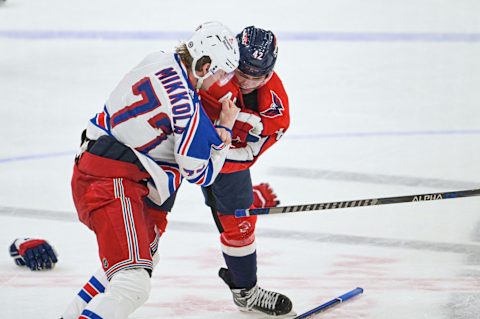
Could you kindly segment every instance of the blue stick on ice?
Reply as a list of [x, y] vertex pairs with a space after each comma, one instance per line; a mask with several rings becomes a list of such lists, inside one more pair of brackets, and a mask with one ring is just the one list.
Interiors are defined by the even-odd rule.
[[294, 318], [295, 319], [303, 319], [308, 318], [326, 310], [330, 308], [348, 300], [364, 292], [363, 288], [358, 287], [342, 295], [323, 304], [300, 315]]

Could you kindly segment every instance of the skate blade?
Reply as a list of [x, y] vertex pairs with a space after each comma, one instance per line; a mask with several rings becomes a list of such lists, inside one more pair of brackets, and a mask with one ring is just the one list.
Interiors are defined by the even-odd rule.
[[256, 319], [289, 319], [293, 318], [297, 316], [297, 313], [293, 310], [286, 314], [277, 316], [273, 315], [269, 315], [262, 312], [256, 310], [243, 308], [241, 307], [236, 307], [242, 312], [246, 313], [255, 314]]
[[282, 319], [293, 318], [297, 316], [297, 313], [293, 310], [288, 313], [283, 315], [277, 316], [269, 316], [265, 318], [273, 318], [271, 319], [275, 318]]

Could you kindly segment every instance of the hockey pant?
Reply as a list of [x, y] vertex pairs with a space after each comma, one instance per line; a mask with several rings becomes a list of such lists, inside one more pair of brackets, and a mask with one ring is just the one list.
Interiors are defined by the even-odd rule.
[[95, 232], [99, 248], [99, 253], [105, 278], [99, 270], [90, 284], [85, 291], [95, 283], [100, 283], [98, 292], [104, 288], [104, 293], [94, 294], [88, 302], [88, 306], [84, 309], [80, 318], [94, 318], [99, 316], [104, 319], [116, 318], [125, 318], [148, 299], [150, 288], [150, 276], [154, 266], [152, 258], [152, 252], [156, 251], [159, 237], [166, 227], [166, 214], [151, 209], [144, 201], [149, 192], [143, 180], [150, 176], [134, 164], [110, 159], [85, 152], [75, 166], [72, 181], [72, 192], [74, 201], [80, 220]]

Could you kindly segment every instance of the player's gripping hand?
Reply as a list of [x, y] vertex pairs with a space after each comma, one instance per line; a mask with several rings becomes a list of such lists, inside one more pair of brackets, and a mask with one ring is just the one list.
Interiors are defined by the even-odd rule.
[[277, 197], [273, 190], [268, 183], [262, 183], [254, 186], [253, 187], [254, 199], [253, 206], [256, 208], [274, 207], [279, 206], [280, 202]]
[[235, 146], [239, 147], [244, 147], [247, 142], [256, 142], [260, 139], [260, 135], [263, 130], [263, 125], [260, 116], [255, 112], [247, 109], [243, 109], [239, 114], [232, 130], [232, 135], [233, 141], [237, 143]]
[[223, 99], [221, 103], [222, 103], [222, 110], [219, 116], [219, 118], [217, 122], [218, 126], [222, 126], [227, 128], [231, 130], [240, 111], [240, 110], [235, 104], [232, 100], [227, 99]]
[[10, 247], [10, 254], [18, 266], [26, 266], [33, 271], [52, 269], [57, 261], [57, 256], [50, 244], [46, 241], [41, 239], [19, 238], [14, 241]]
[[217, 125], [216, 127], [216, 131], [222, 142], [226, 144], [230, 144], [232, 142], [232, 138], [231, 131], [229, 128], [222, 126]]

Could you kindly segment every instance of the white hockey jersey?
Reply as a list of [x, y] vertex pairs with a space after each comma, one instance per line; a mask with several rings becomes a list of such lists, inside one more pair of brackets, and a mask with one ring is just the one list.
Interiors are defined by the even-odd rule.
[[159, 205], [175, 192], [183, 178], [202, 186], [210, 185], [222, 168], [229, 146], [225, 145], [216, 132], [215, 128], [201, 106], [200, 99], [188, 80], [187, 73], [177, 54], [161, 52], [156, 52], [146, 57], [141, 63], [128, 73], [124, 77], [113, 91], [107, 101], [103, 111], [90, 120], [87, 130], [87, 138], [96, 139], [103, 135], [110, 135], [134, 150], [141, 162], [152, 178], [158, 195], [153, 193], [153, 185], [149, 183], [150, 193], [149, 198]]

